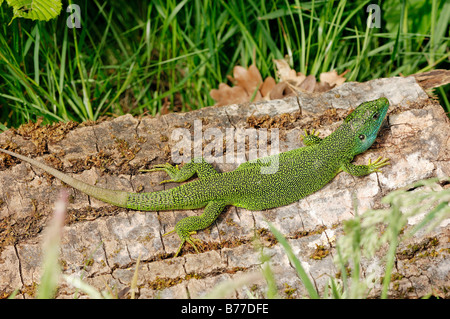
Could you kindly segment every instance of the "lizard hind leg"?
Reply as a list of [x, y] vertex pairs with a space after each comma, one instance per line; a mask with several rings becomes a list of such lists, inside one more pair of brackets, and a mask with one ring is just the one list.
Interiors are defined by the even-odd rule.
[[227, 205], [225, 202], [219, 201], [210, 201], [206, 206], [202, 215], [200, 216], [191, 216], [184, 218], [177, 223], [175, 229], [163, 235], [164, 236], [176, 232], [181, 239], [181, 243], [174, 257], [176, 257], [180, 252], [186, 241], [193, 246], [197, 253], [200, 253], [194, 242], [199, 240], [190, 236], [196, 234], [198, 230], [204, 229], [210, 226], [217, 218]]
[[154, 165], [151, 169], [145, 170], [139, 170], [142, 172], [165, 171], [169, 175], [171, 179], [162, 181], [161, 183], [174, 182], [183, 182], [187, 180], [196, 174], [200, 179], [209, 176], [219, 173], [215, 169], [210, 163], [206, 162], [204, 158], [195, 158], [189, 162], [185, 164], [180, 168], [176, 165], [174, 166], [168, 163]]

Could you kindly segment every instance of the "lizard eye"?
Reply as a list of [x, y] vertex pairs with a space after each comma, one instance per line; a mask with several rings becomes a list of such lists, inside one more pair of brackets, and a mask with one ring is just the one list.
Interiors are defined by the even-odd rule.
[[361, 134], [360, 136], [359, 134], [359, 139], [362, 140], [363, 140], [367, 137], [365, 135]]
[[376, 119], [375, 120], [379, 118], [379, 113], [374, 113], [372, 117], [374, 118], [372, 119]]

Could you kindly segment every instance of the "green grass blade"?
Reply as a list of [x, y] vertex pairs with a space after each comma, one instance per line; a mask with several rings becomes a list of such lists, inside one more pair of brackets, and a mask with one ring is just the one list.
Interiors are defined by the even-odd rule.
[[313, 299], [318, 299], [319, 297], [318, 293], [315, 288], [312, 282], [306, 272], [302, 266], [300, 261], [293, 252], [291, 247], [284, 236], [269, 222], [268, 223], [269, 227], [271, 231], [284, 249], [290, 261], [295, 268], [309, 295]]

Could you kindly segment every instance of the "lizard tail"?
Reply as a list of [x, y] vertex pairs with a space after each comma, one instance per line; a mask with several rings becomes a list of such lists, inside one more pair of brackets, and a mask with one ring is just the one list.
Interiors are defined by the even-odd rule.
[[126, 207], [127, 205], [128, 192], [112, 190], [96, 186], [90, 185], [74, 178], [51, 167], [44, 164], [33, 159], [16, 153], [11, 151], [5, 150], [0, 148], [0, 151], [17, 158], [21, 160], [29, 163], [36, 167], [41, 169], [59, 179], [65, 183], [78, 190], [88, 195], [105, 202], [117, 206], [122, 207]]

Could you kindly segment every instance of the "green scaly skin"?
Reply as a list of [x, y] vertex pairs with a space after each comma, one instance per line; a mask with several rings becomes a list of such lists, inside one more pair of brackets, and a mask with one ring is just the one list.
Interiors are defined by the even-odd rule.
[[[73, 187], [89, 195], [108, 203], [118, 206], [141, 211], [153, 211], [183, 209], [196, 209], [205, 207], [203, 214], [184, 218], [177, 223], [174, 230], [182, 241], [175, 255], [179, 254], [185, 242], [188, 242], [199, 252], [190, 235], [210, 226], [227, 206], [231, 205], [251, 210], [263, 210], [287, 205], [319, 190], [334, 178], [339, 172], [344, 171], [356, 176], [363, 176], [378, 171], [382, 167], [389, 164], [388, 160], [379, 158], [372, 163], [371, 159], [367, 165], [355, 165], [351, 163], [355, 155], [362, 153], [372, 145], [388, 110], [389, 102], [385, 97], [372, 101], [362, 103], [348, 116], [337, 130], [322, 140], [317, 134], [305, 132], [303, 137], [304, 147], [242, 164], [234, 171], [221, 173], [217, 172], [214, 167], [203, 159], [196, 159], [180, 167], [168, 164], [156, 165], [148, 171], [165, 171], [171, 179], [161, 182], [184, 182], [196, 174], [198, 179], [171, 189], [148, 193], [131, 193], [106, 189], [89, 185], [32, 159], [9, 151], [0, 150], [34, 165], [53, 175]], [[278, 160], [278, 169], [272, 174], [264, 173], [264, 168], [273, 160]]]

